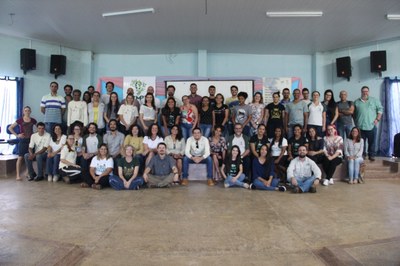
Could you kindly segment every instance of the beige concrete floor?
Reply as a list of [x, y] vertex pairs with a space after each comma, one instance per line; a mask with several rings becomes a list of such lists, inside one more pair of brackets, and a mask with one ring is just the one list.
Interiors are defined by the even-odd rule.
[[0, 178], [0, 265], [110, 265], [322, 265], [329, 264], [320, 253], [325, 249], [342, 247], [355, 262], [367, 265], [400, 265], [400, 180], [389, 180], [369, 181], [365, 184], [353, 185], [337, 182], [334, 186], [318, 187], [317, 194], [297, 194], [248, 190], [236, 188], [225, 189], [221, 186], [207, 187], [205, 182], [191, 182], [189, 186], [135, 191], [124, 191], [83, 189], [76, 185], [67, 185], [61, 182], [55, 184], [46, 182], [18, 182], [10, 178]]

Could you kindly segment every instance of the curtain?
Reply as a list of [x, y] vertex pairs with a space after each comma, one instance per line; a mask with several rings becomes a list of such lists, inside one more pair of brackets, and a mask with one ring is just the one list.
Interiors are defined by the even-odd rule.
[[16, 84], [17, 84], [15, 80], [9, 79], [9, 77], [1, 78], [0, 79], [0, 118], [1, 130], [0, 139], [8, 139], [8, 135], [6, 131], [7, 126], [15, 121], [17, 117], [17, 88]]
[[387, 77], [384, 81], [384, 88], [382, 98], [384, 109], [384, 113], [382, 119], [380, 145], [380, 154], [384, 156], [392, 156], [393, 152], [394, 140], [394, 135], [400, 132], [400, 80], [396, 77], [395, 79], [391, 79]]
[[16, 107], [17, 117], [18, 118], [23, 116], [23, 101], [24, 83], [24, 78], [17, 78], [19, 77], [15, 78], [16, 83], [17, 103]]

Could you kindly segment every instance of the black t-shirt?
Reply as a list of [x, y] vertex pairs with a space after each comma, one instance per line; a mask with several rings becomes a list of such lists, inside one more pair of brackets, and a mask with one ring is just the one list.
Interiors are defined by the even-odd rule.
[[311, 151], [319, 151], [323, 149], [324, 143], [323, 139], [316, 139], [314, 140], [309, 140], [309, 145], [308, 150]]
[[176, 117], [180, 116], [180, 109], [177, 107], [173, 108], [175, 109], [171, 111], [170, 108], [164, 108], [166, 107], [162, 108], [162, 114], [166, 119], [168, 129], [175, 125]]
[[267, 137], [268, 136], [263, 136], [262, 139], [259, 139], [256, 133], [255, 135], [253, 135], [250, 139], [249, 144], [254, 143], [257, 154], [258, 153], [262, 145], [265, 145], [269, 143], [269, 141]]
[[212, 123], [212, 111], [213, 109], [210, 105], [209, 108], [205, 111], [201, 108], [200, 107], [199, 113], [200, 119], [200, 123], [203, 124], [211, 125]]
[[215, 125], [217, 125], [221, 126], [223, 121], [224, 121], [225, 115], [225, 110], [229, 109], [228, 108], [228, 106], [224, 104], [220, 107], [214, 106], [213, 111], [215, 115]]
[[225, 170], [227, 175], [229, 175], [233, 177], [237, 175], [238, 174], [240, 170], [240, 166], [242, 163], [242, 161], [240, 157], [233, 161], [228, 158], [230, 156], [227, 156], [225, 160]]
[[288, 143], [291, 148], [292, 155], [293, 157], [297, 157], [298, 155], [298, 148], [303, 145], [308, 144], [308, 139], [303, 136], [302, 135], [299, 139], [295, 139], [295, 137], [294, 136], [289, 139], [289, 143]]
[[269, 116], [268, 121], [268, 125], [272, 125], [281, 126], [283, 125], [283, 114], [285, 110], [285, 108], [283, 104], [279, 103], [276, 105], [273, 103], [269, 103], [265, 108], [268, 112]]

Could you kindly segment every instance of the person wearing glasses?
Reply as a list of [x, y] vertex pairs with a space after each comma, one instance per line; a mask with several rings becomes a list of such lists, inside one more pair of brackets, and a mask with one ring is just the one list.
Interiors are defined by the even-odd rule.
[[66, 184], [70, 184], [74, 182], [75, 181], [80, 179], [81, 169], [80, 165], [78, 165], [76, 161], [77, 157], [77, 154], [75, 144], [75, 138], [73, 134], [69, 134], [71, 135], [68, 135], [66, 143], [63, 147], [61, 151], [59, 167], [60, 173], [62, 178]]
[[77, 154], [77, 158], [76, 161], [78, 165], [80, 165], [82, 156], [82, 149], [83, 141], [82, 132], [82, 128], [80, 125], [76, 124], [73, 127], [73, 132], [70, 134], [73, 134], [74, 138], [74, 148]]
[[210, 154], [210, 145], [208, 139], [203, 136], [200, 128], [196, 127], [192, 131], [192, 137], [188, 138], [186, 145], [185, 152], [185, 156], [183, 159], [183, 173], [182, 180], [181, 184], [185, 186], [188, 185], [188, 176], [189, 164], [195, 163], [196, 164], [207, 164], [207, 182], [208, 186], [214, 186], [215, 184], [213, 180], [213, 167], [212, 160]]
[[[242, 161], [243, 163], [243, 167], [245, 176], [249, 177], [249, 174], [251, 165], [250, 154], [249, 137], [244, 134], [243, 133], [243, 125], [237, 122], [234, 126], [234, 134], [228, 137], [227, 142], [228, 151], [229, 149], [230, 151], [235, 144], [239, 147]], [[245, 180], [248, 181], [250, 180]]]

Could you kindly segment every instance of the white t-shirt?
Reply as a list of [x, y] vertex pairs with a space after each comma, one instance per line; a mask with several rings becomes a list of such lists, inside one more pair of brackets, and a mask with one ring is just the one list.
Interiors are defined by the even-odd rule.
[[232, 140], [232, 146], [237, 145], [239, 147], [241, 155], [242, 154], [246, 151], [246, 146], [245, 141], [242, 134], [240, 137], [236, 137], [236, 134]]
[[133, 105], [129, 105], [123, 104], [122, 106], [121, 104], [119, 111], [118, 110], [118, 115], [122, 115], [126, 123], [127, 123], [130, 125], [132, 124], [135, 117], [138, 117], [138, 112], [137, 107]]
[[[279, 148], [279, 142], [274, 142], [273, 138], [269, 139], [269, 140], [271, 144], [271, 156], [276, 157], [280, 155], [281, 153], [281, 148]], [[283, 138], [282, 141], [282, 147], [287, 147], [288, 145], [287, 139], [285, 138]], [[285, 155], [287, 155], [287, 149], [284, 154]]]
[[308, 105], [309, 111], [308, 125], [322, 126], [323, 125], [322, 114], [324, 112], [326, 112], [326, 108], [320, 101], [318, 105], [315, 105], [313, 102]]
[[98, 156], [94, 156], [91, 162], [90, 166], [91, 168], [95, 168], [95, 173], [97, 176], [100, 175], [105, 172], [107, 168], [112, 168], [114, 167], [114, 163], [112, 157], [111, 157], [107, 159], [98, 159]]
[[140, 114], [143, 114], [143, 119], [146, 120], [155, 120], [156, 116], [156, 110], [152, 108], [154, 107], [149, 107], [145, 105], [141, 105], [140, 110]]
[[[77, 153], [76, 152], [72, 147], [73, 151], [69, 151], [68, 147], [66, 144], [62, 149], [60, 159], [62, 159], [66, 160], [71, 163], [76, 164]], [[59, 169], [61, 169], [64, 167], [68, 167], [68, 165], [63, 163], [61, 160], [59, 164]]]
[[153, 149], [157, 148], [157, 146], [160, 142], [164, 142], [164, 139], [162, 137], [158, 137], [158, 135], [155, 140], [153, 140], [147, 136], [145, 136], [143, 142], [143, 144], [147, 144], [149, 148], [149, 149]]
[[[56, 151], [62, 147], [66, 142], [66, 135], [62, 135], [60, 140], [59, 143], [54, 142], [52, 138], [50, 141], [49, 146], [51, 147], [52, 151], [52, 152]], [[60, 152], [58, 154], [62, 153], [61, 152], [61, 149]]]

